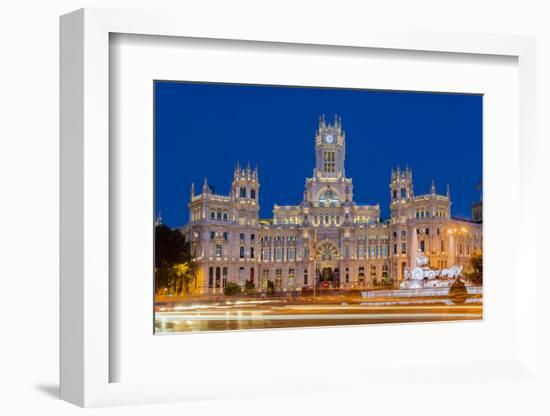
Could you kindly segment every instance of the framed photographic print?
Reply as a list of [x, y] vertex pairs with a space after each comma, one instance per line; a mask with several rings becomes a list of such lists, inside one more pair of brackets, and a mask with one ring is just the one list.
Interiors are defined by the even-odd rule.
[[[189, 15], [86, 9], [61, 17], [61, 397], [82, 407], [286, 394], [370, 391], [372, 409], [396, 394], [410, 398], [421, 388], [443, 391], [449, 383], [509, 383], [509, 388], [534, 392], [536, 335], [534, 292], [538, 274], [529, 247], [535, 239], [536, 216], [531, 212], [534, 164], [534, 42], [532, 38], [498, 35], [364, 31], [330, 31], [291, 26], [283, 30], [272, 22], [242, 20], [239, 33], [234, 33], [234, 23], [220, 19], [207, 25]], [[516, 218], [518, 227], [509, 227], [509, 218]], [[443, 405], [443, 393], [433, 399]]]

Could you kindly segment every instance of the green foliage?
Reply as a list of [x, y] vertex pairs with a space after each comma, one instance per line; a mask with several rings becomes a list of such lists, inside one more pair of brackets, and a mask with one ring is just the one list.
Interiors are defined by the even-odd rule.
[[474, 284], [483, 284], [483, 257], [481, 252], [477, 251], [477, 252], [472, 253], [471, 257], [470, 257], [468, 270], [464, 272], [464, 276]]
[[228, 282], [225, 288], [224, 289], [224, 294], [227, 296], [236, 295], [241, 293], [241, 287], [236, 283], [232, 282]]
[[195, 279], [197, 266], [192, 257], [190, 244], [178, 229], [172, 229], [164, 225], [159, 225], [155, 227], [155, 285], [157, 293], [163, 292], [177, 296], [188, 292], [190, 283]]
[[255, 293], [255, 286], [253, 282], [249, 280], [246, 280], [244, 289], [244, 293], [248, 295], [251, 295]]
[[164, 225], [159, 225], [155, 227], [155, 268], [168, 268], [180, 263], [184, 263], [190, 259], [189, 245], [182, 233], [178, 230], [174, 230]]

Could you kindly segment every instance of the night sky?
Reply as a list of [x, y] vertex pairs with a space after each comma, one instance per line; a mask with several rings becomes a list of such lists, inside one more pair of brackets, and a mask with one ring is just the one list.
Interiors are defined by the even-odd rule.
[[341, 117], [346, 136], [346, 176], [353, 178], [355, 201], [360, 204], [380, 203], [383, 218], [389, 217], [389, 181], [392, 166], [412, 167], [416, 194], [428, 193], [433, 177], [438, 193], [445, 194], [447, 182], [451, 185], [452, 217], [470, 217], [470, 205], [480, 197], [476, 187], [482, 176], [482, 95], [476, 95], [270, 86], [255, 86], [235, 84], [212, 84], [156, 81], [155, 86], [156, 186], [156, 213], [161, 212], [165, 224], [174, 227], [184, 225], [188, 220], [188, 208], [191, 182], [195, 183], [196, 193], [200, 193], [205, 176], [218, 194], [228, 194], [236, 161], [258, 165], [260, 178], [260, 218], [271, 218], [273, 205], [297, 204], [302, 200], [305, 178], [311, 176], [315, 164], [314, 139], [320, 114], [325, 114], [327, 121], [332, 122], [335, 113]]

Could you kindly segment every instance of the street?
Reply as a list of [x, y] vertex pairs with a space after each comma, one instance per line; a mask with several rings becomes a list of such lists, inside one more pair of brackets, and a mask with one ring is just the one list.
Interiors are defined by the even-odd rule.
[[182, 306], [165, 306], [158, 309], [155, 315], [155, 333], [164, 333], [233, 330], [327, 326], [422, 322], [466, 320], [482, 320], [482, 303], [456, 305], [452, 304], [421, 304], [378, 306], [357, 304], [351, 305], [345, 304], [295, 304], [291, 305], [277, 304], [271, 301], [242, 301], [231, 304], [188, 305]]

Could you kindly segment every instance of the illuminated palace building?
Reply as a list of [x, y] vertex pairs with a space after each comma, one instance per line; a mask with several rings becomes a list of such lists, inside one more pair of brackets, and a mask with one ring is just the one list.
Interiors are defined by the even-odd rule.
[[[236, 166], [229, 195], [213, 194], [205, 179], [201, 194], [196, 195], [192, 185], [189, 207], [190, 222], [182, 230], [192, 242], [191, 246], [198, 265], [197, 290], [201, 293], [221, 293], [229, 281], [245, 286], [246, 281], [254, 283], [255, 290], [264, 291], [270, 280], [277, 291], [294, 291], [304, 287], [357, 288], [389, 284], [397, 286], [404, 277], [405, 270], [414, 268], [417, 250], [424, 252], [433, 268], [445, 268], [457, 264], [466, 265], [472, 252], [482, 250], [482, 228], [480, 220], [475, 222], [451, 218], [451, 201], [448, 185], [445, 195], [438, 194], [433, 182], [428, 193], [416, 196], [413, 186], [413, 175], [410, 169], [391, 171], [390, 200], [391, 218], [385, 221], [380, 219], [380, 205], [361, 205], [354, 201], [352, 179], [346, 176], [345, 167], [346, 137], [338, 116], [331, 125], [322, 116], [315, 138], [315, 154], [316, 164], [311, 178], [306, 178], [302, 202], [296, 205], [274, 206], [272, 219], [259, 219], [260, 182], [257, 168]], [[475, 216], [480, 218], [479, 203]]]

